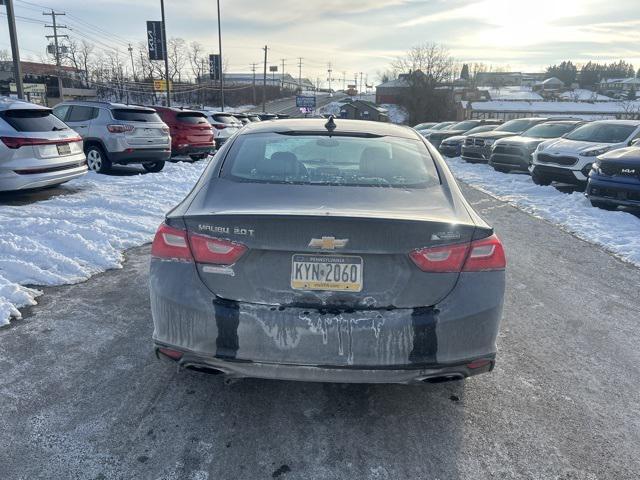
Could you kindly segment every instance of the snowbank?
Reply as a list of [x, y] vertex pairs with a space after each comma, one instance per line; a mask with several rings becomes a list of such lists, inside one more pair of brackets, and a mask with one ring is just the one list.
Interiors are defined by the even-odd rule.
[[505, 174], [497, 172], [487, 165], [465, 163], [459, 157], [446, 160], [454, 175], [467, 184], [536, 216], [545, 219], [584, 240], [601, 246], [624, 260], [640, 266], [640, 219], [630, 213], [619, 211], [607, 211], [592, 207], [582, 192], [576, 192], [569, 194], [563, 193], [551, 186], [536, 186], [528, 175]]
[[41, 292], [23, 286], [28, 285], [60, 285], [82, 281], [99, 272], [121, 267], [124, 250], [150, 241], [165, 212], [182, 200], [198, 179], [205, 166], [205, 162], [168, 164], [161, 173], [129, 176], [108, 176], [91, 173], [70, 183], [78, 192], [23, 206], [0, 206], [0, 326], [7, 324], [10, 317], [20, 318], [17, 308], [37, 303], [35, 299]]

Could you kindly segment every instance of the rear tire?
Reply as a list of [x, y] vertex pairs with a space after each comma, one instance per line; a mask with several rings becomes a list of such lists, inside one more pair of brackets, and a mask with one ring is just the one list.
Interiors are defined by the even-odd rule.
[[154, 173], [160, 172], [164, 167], [166, 162], [162, 161], [158, 161], [158, 162], [149, 163], [145, 163], [144, 162], [143, 167], [147, 172]]
[[98, 173], [106, 173], [110, 171], [112, 167], [112, 163], [107, 157], [104, 151], [101, 146], [95, 144], [91, 144], [85, 148], [85, 154], [87, 158], [87, 165], [89, 169]]
[[530, 174], [535, 185], [546, 186], [551, 185], [552, 181], [552, 180], [547, 177], [541, 175], [536, 173], [535, 170]]
[[190, 155], [190, 157], [193, 162], [201, 160], [205, 158], [206, 156], [206, 154], [196, 154], [198, 155], [193, 154], [195, 155]]
[[617, 205], [612, 204], [605, 202], [594, 200], [590, 200], [591, 205], [594, 207], [605, 210], [610, 211], [618, 210], [617, 209]]

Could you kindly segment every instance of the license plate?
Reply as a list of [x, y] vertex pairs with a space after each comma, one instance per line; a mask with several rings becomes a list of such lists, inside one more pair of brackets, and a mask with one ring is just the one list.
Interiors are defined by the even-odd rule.
[[292, 255], [291, 288], [297, 290], [353, 291], [360, 292], [362, 288], [363, 261], [361, 257], [351, 256], [305, 255]]
[[70, 144], [58, 144], [57, 146], [57, 150], [59, 155], [67, 155], [71, 154], [71, 148]]

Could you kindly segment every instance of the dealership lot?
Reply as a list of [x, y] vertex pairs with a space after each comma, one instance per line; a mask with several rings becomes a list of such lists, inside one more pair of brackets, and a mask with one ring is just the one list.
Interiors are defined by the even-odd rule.
[[25, 318], [0, 331], [0, 398], [4, 398], [0, 429], [2, 442], [14, 448], [0, 451], [0, 462], [7, 478], [355, 478], [555, 478], [572, 479], [635, 478], [640, 466], [636, 453], [640, 448], [637, 383], [640, 379], [637, 326], [639, 270], [549, 224], [466, 186], [464, 192], [479, 212], [498, 229], [508, 253], [508, 287], [496, 371], [464, 382], [413, 387], [318, 384], [245, 380], [225, 386], [221, 378], [192, 372], [176, 373], [174, 366], [156, 361], [151, 349], [151, 323], [147, 292], [148, 246], [130, 250], [123, 269], [103, 273], [81, 284], [46, 289], [39, 305], [25, 311]]

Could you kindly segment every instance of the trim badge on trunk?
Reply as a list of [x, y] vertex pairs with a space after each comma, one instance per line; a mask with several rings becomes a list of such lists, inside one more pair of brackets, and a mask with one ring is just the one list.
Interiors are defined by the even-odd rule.
[[319, 239], [313, 237], [309, 243], [309, 247], [322, 249], [327, 250], [333, 250], [337, 248], [343, 248], [348, 244], [349, 239], [337, 239], [334, 237], [324, 236]]

